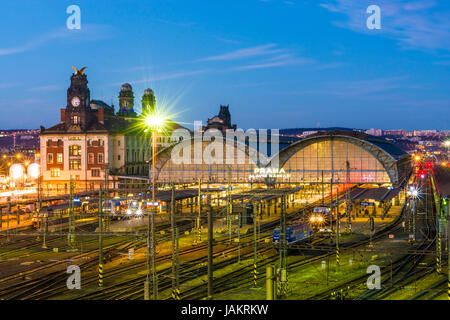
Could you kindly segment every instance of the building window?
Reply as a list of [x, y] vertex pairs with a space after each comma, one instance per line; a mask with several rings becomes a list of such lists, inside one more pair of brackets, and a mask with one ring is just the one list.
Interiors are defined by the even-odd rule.
[[87, 143], [88, 143], [88, 146], [92, 146], [92, 141], [90, 138]]
[[61, 172], [59, 168], [55, 168], [51, 169], [51, 177], [60, 177]]
[[121, 160], [121, 156], [119, 154], [118, 156], [118, 160], [120, 161]]
[[69, 147], [69, 155], [72, 156], [81, 156], [81, 146], [76, 145], [72, 145], [70, 146]]
[[100, 169], [92, 169], [91, 172], [91, 176], [94, 177], [100, 177]]
[[98, 156], [98, 163], [103, 163], [103, 159], [104, 161], [103, 156], [104, 156], [103, 153], [99, 153]]
[[79, 124], [80, 124], [80, 116], [71, 116], [71, 123], [76, 125]]
[[69, 169], [72, 170], [80, 170], [81, 168], [81, 160], [79, 159], [71, 159], [69, 162]]
[[117, 142], [118, 142], [118, 146], [122, 145], [121, 144], [119, 139]]
[[57, 163], [59, 164], [63, 163], [63, 153], [57, 153]]
[[89, 153], [88, 156], [88, 164], [93, 164], [95, 160], [94, 161], [95, 157], [95, 154], [93, 153]]
[[52, 140], [50, 139], [48, 140], [47, 141], [47, 146], [50, 147], [52, 146]]
[[103, 146], [104, 145], [104, 141], [101, 139], [99, 139], [98, 142], [98, 146]]
[[49, 153], [48, 156], [48, 164], [52, 164], [53, 162], [53, 153]]
[[63, 143], [62, 139], [58, 139], [57, 144], [57, 146], [61, 147], [62, 145], [63, 147]]

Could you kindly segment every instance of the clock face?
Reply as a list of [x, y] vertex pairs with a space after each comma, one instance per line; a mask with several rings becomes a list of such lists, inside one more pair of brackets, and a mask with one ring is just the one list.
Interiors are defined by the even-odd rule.
[[72, 98], [71, 102], [72, 106], [77, 107], [80, 105], [80, 100], [79, 98], [75, 96], [75, 97]]

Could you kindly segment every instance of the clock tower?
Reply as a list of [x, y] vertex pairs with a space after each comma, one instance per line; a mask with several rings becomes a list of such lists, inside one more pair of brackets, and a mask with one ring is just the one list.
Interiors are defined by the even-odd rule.
[[72, 67], [75, 71], [71, 77], [71, 84], [67, 91], [67, 105], [65, 114], [66, 118], [65, 120], [67, 131], [85, 131], [91, 120], [89, 110], [90, 106], [90, 91], [87, 85], [88, 81], [86, 76], [84, 73], [85, 67], [79, 70], [73, 67]]

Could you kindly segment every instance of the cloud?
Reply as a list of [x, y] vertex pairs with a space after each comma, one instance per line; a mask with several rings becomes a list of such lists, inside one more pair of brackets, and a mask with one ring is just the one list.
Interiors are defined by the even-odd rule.
[[55, 31], [49, 32], [30, 40], [23, 44], [18, 46], [5, 48], [0, 48], [0, 56], [10, 55], [14, 54], [21, 53], [33, 50], [46, 43], [54, 40], [61, 39], [68, 39], [84, 41], [88, 40], [93, 41], [103, 38], [111, 36], [113, 34], [108, 26], [100, 25], [87, 24], [81, 26], [81, 29], [70, 30], [66, 28], [61, 28]]
[[227, 69], [237, 71], [267, 68], [287, 66], [315, 63], [315, 60], [308, 58], [298, 57], [287, 49], [278, 47], [277, 44], [270, 43], [263, 45], [241, 49], [240, 49], [223, 54], [204, 58], [196, 60], [195, 62], [211, 62], [234, 61], [254, 58], [253, 62]]
[[373, 3], [373, 1], [363, 0], [325, 0], [319, 5], [332, 13], [338, 13], [345, 16], [346, 20], [333, 22], [335, 25], [361, 33], [382, 35], [396, 40], [400, 43], [402, 48], [409, 49], [441, 49], [450, 50], [450, 27], [449, 10], [438, 6], [437, 2], [432, 0], [418, 0], [414, 1], [396, 0], [378, 0], [376, 4], [381, 8], [381, 30], [369, 30], [366, 26], [366, 21], [369, 15], [366, 12], [367, 7]]
[[352, 81], [338, 81], [325, 83], [323, 87], [315, 90], [305, 90], [292, 92], [290, 93], [297, 94], [328, 95], [347, 97], [367, 97], [369, 94], [371, 98], [382, 92], [387, 92], [401, 88], [411, 88], [411, 86], [405, 85], [404, 81], [409, 78], [406, 76], [399, 76], [397, 77], [392, 77], [375, 79]]
[[2, 89], [14, 87], [18, 85], [17, 83], [0, 83], [0, 89]]
[[258, 69], [275, 67], [286, 66], [298, 65], [305, 64], [311, 64], [315, 63], [315, 60], [307, 58], [299, 58], [291, 54], [283, 54], [270, 58], [258, 63], [241, 66], [236, 67], [235, 70], [243, 70]]
[[[166, 73], [158, 74], [147, 78], [136, 80], [130, 81], [126, 81], [131, 84], [145, 83], [157, 81], [167, 80], [187, 77], [196, 75], [203, 74], [210, 72], [212, 70], [206, 69], [202, 69], [204, 70], [182, 71], [183, 72]], [[116, 86], [124, 84], [122, 83], [112, 83], [107, 85], [108, 86]]]
[[37, 91], [51, 91], [64, 90], [64, 87], [60, 85], [45, 85], [47, 86], [42, 86], [30, 88], [29, 87], [28, 91], [36, 92]]
[[196, 60], [196, 62], [213, 61], [222, 61], [235, 60], [259, 56], [265, 56], [282, 52], [282, 49], [273, 49], [277, 45], [272, 43], [269, 44], [253, 47], [241, 49], [230, 52], [223, 54], [203, 58]]

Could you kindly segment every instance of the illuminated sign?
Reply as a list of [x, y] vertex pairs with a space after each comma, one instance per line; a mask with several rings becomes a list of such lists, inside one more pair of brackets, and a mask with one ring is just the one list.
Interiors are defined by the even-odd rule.
[[360, 202], [360, 205], [363, 206], [373, 206], [376, 205], [372, 202]]
[[159, 202], [146, 202], [146, 205], [149, 206], [159, 206]]
[[291, 174], [286, 174], [285, 170], [282, 167], [281, 169], [275, 168], [255, 168], [253, 173], [254, 174], [249, 176], [250, 179], [265, 178], [289, 178]]

